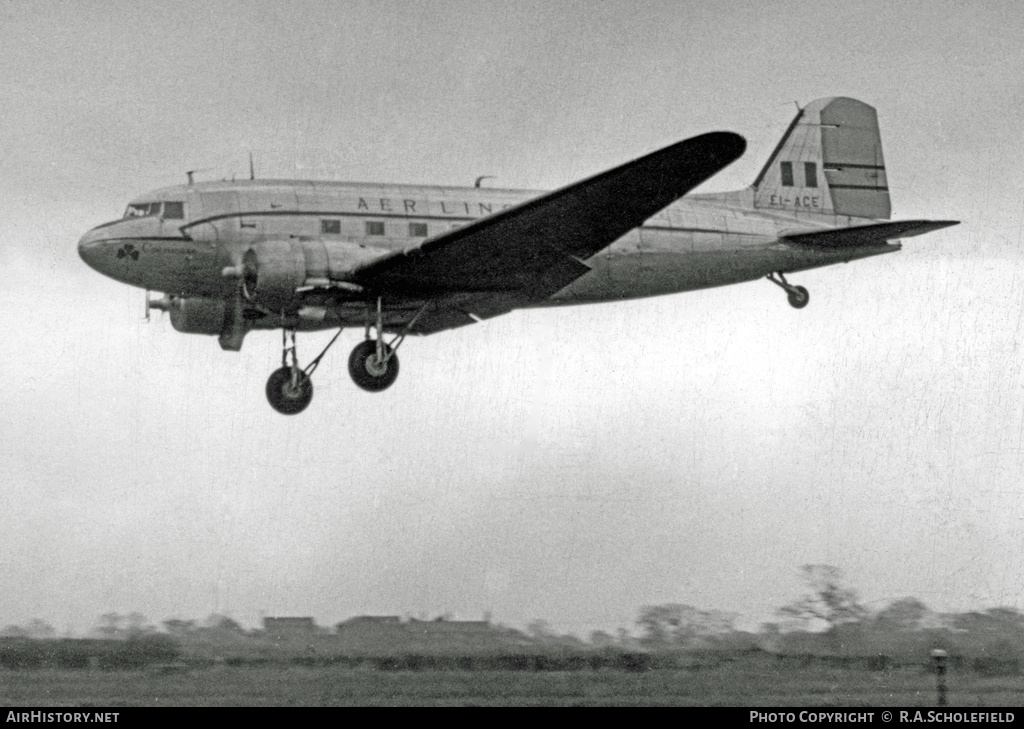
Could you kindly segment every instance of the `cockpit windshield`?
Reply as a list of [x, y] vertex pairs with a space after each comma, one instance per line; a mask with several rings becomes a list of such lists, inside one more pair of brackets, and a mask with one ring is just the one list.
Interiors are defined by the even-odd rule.
[[173, 201], [161, 202], [157, 202], [146, 202], [129, 204], [124, 214], [123, 219], [127, 219], [152, 216], [161, 216], [166, 219], [184, 219], [184, 203], [179, 201]]
[[128, 206], [123, 217], [126, 219], [132, 218], [143, 217], [154, 215], [159, 215], [161, 211], [161, 202], [153, 202], [151, 203], [135, 203]]

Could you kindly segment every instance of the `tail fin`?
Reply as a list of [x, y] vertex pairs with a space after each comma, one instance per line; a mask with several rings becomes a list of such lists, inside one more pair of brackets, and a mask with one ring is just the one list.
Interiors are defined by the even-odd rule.
[[890, 219], [891, 208], [876, 112], [873, 107], [852, 98], [835, 97], [815, 100], [801, 109], [753, 184], [755, 207], [876, 219]]

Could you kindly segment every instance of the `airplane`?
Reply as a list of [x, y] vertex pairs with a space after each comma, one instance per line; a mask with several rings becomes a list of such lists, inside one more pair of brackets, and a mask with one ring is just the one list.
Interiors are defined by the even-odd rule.
[[[276, 411], [289, 416], [304, 411], [314, 395], [311, 375], [344, 328], [363, 327], [365, 336], [349, 355], [349, 375], [362, 390], [379, 393], [394, 383], [399, 371], [398, 349], [408, 335], [426, 335], [484, 320], [518, 309], [637, 299], [767, 278], [785, 292], [790, 305], [799, 309], [809, 304], [808, 290], [787, 280], [787, 274], [901, 250], [901, 239], [956, 225], [959, 221], [893, 220], [876, 109], [850, 97], [829, 97], [806, 104], [798, 113], [750, 187], [726, 193], [686, 194], [740, 157], [747, 147], [744, 138], [731, 132], [712, 132], [689, 138], [550, 193], [480, 186], [456, 187], [284, 180], [194, 181], [153, 191], [130, 201], [122, 218], [93, 228], [79, 240], [79, 254], [90, 267], [118, 281], [146, 289], [146, 307], [168, 312], [177, 332], [216, 335], [223, 350], [239, 351], [249, 330], [282, 329], [282, 364], [268, 379], [265, 396]], [[338, 328], [328, 346], [305, 367], [299, 366], [295, 333]]]

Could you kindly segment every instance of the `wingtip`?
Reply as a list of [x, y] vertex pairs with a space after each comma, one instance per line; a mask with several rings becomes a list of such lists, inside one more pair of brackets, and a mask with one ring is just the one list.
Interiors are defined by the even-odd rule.
[[746, 139], [742, 136], [736, 133], [727, 131], [718, 131], [710, 133], [706, 136], [708, 140], [718, 145], [721, 149], [723, 153], [728, 155], [735, 159], [740, 157], [745, 152], [747, 145]]

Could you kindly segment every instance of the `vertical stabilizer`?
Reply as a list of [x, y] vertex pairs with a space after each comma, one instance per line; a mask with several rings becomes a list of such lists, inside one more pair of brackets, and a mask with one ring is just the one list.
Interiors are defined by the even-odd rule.
[[873, 219], [890, 219], [891, 209], [876, 111], [873, 107], [851, 98], [835, 97], [815, 100], [800, 110], [754, 183], [755, 207], [805, 213], [821, 213]]

